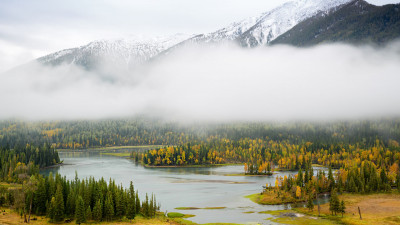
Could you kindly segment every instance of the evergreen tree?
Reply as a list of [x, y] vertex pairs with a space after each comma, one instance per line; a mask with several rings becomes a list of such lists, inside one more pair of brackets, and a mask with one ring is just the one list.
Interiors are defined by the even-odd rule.
[[46, 212], [46, 210], [47, 195], [46, 190], [45, 181], [43, 178], [39, 179], [38, 187], [36, 191], [35, 198], [35, 203], [36, 211], [38, 215], [44, 215]]
[[70, 216], [74, 215], [75, 213], [76, 200], [75, 199], [75, 193], [73, 190], [69, 192], [67, 199], [66, 210], [66, 214]]
[[296, 182], [298, 186], [302, 187], [303, 185], [303, 174], [301, 169], [300, 169], [297, 176], [297, 181]]
[[332, 169], [330, 165], [328, 173], [329, 187], [328, 185], [329, 190], [333, 190], [331, 189], [335, 188], [335, 181], [333, 175]]
[[123, 206], [122, 195], [124, 193], [122, 193], [118, 191], [117, 190], [115, 202], [116, 207], [115, 208], [115, 213], [116, 217], [121, 218], [123, 216], [124, 212], [123, 208], [124, 204]]
[[100, 222], [102, 218], [102, 205], [100, 199], [98, 199], [93, 209], [93, 213], [92, 216], [95, 221]]
[[313, 211], [314, 207], [313, 199], [311, 193], [308, 198], [307, 204], [307, 208], [311, 211]]
[[135, 193], [132, 181], [130, 182], [129, 195], [128, 193], [127, 208], [126, 217], [131, 220], [135, 218], [136, 211], [135, 208]]
[[140, 200], [138, 194], [138, 189], [136, 192], [135, 202], [136, 200], [135, 208], [136, 214], [139, 214], [141, 210]]
[[85, 211], [85, 209], [84, 202], [81, 196], [78, 196], [77, 200], [76, 201], [75, 214], [76, 224], [80, 224], [86, 222]]
[[153, 194], [152, 194], [149, 205], [148, 208], [149, 206], [149, 216], [151, 217], [153, 216], [155, 211], [154, 206], [154, 201]]
[[55, 208], [56, 206], [55, 201], [55, 197], [52, 197], [51, 202], [50, 200], [50, 205], [48, 211], [48, 217], [52, 218], [51, 219], [51, 221], [54, 221], [55, 217]]
[[154, 211], [153, 212], [153, 216], [155, 216], [157, 211], [158, 211], [158, 207], [156, 201], [156, 197], [157, 196], [153, 195], [153, 207]]
[[142, 206], [143, 216], [147, 217], [148, 218], [150, 214], [149, 207], [149, 203], [148, 194], [146, 193], [145, 201], [143, 201]]
[[343, 215], [345, 212], [346, 207], [344, 202], [343, 199], [340, 203], [339, 211], [342, 215], [343, 218]]
[[104, 216], [107, 221], [111, 221], [113, 219], [114, 215], [114, 205], [112, 197], [112, 193], [109, 191], [106, 198], [104, 208]]
[[54, 215], [54, 216], [53, 220], [56, 222], [60, 222], [64, 220], [64, 203], [63, 192], [61, 184], [60, 183], [57, 187], [55, 197]]
[[340, 204], [337, 194], [336, 189], [333, 189], [331, 192], [330, 205], [329, 209], [332, 213], [333, 216], [333, 214], [337, 215], [336, 214], [339, 210]]
[[88, 206], [85, 214], [86, 218], [87, 221], [92, 220], [92, 212], [89, 204]]

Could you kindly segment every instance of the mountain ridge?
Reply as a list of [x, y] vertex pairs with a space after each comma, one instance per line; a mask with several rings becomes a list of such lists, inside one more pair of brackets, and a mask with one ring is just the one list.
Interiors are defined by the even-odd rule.
[[[87, 70], [99, 72], [105, 74], [116, 73], [128, 73], [145, 64], [166, 56], [173, 51], [186, 45], [196, 44], [219, 44], [227, 42], [234, 43], [244, 48], [280, 44], [288, 44], [296, 46], [306, 46], [320, 43], [330, 35], [322, 35], [318, 31], [328, 30], [329, 26], [321, 26], [329, 19], [338, 21], [339, 27], [344, 25], [339, 20], [349, 20], [354, 18], [348, 15], [350, 12], [346, 7], [356, 2], [367, 9], [366, 14], [372, 9], [379, 9], [386, 6], [374, 6], [362, 0], [293, 0], [262, 14], [232, 23], [227, 26], [210, 33], [191, 35], [179, 34], [154, 38], [134, 37], [94, 41], [76, 48], [65, 49], [39, 58], [34, 61], [46, 66], [75, 65]], [[304, 27], [321, 22], [322, 25], [307, 29]], [[304, 41], [298, 43], [290, 41], [295, 37]], [[356, 13], [363, 13], [361, 9], [356, 7]], [[400, 37], [400, 26], [396, 35]], [[343, 41], [343, 39], [332, 39], [332, 41]], [[331, 16], [337, 14], [341, 16]]]
[[311, 17], [297, 25], [271, 42], [271, 45], [280, 44], [287, 44], [300, 47], [305, 46], [310, 46], [322, 43], [337, 42], [344, 42], [353, 44], [372, 43], [380, 45], [394, 40], [400, 37], [400, 4], [391, 4], [380, 6], [373, 5], [363, 0], [354, 0], [337, 9], [332, 10], [326, 14], [322, 14]]
[[[104, 65], [104, 59], [118, 68], [124, 68], [128, 71], [152, 59], [162, 55], [166, 55], [171, 51], [184, 45], [191, 44], [207, 44], [227, 42], [233, 42], [238, 43], [244, 47], [253, 47], [265, 45], [300, 22], [311, 16], [323, 11], [329, 10], [331, 7], [338, 6], [351, 0], [295, 0], [286, 3], [272, 10], [263, 13], [255, 17], [250, 17], [234, 23], [210, 33], [194, 35], [174, 35], [170, 37], [161, 38], [161, 41], [135, 40], [135, 38], [128, 40], [124, 39], [95, 41], [81, 47], [62, 50], [39, 58], [37, 61], [45, 65], [50, 65], [55, 66], [63, 64], [74, 64], [82, 67], [88, 70], [97, 70]], [[163, 42], [166, 39], [170, 39], [170, 41]]]

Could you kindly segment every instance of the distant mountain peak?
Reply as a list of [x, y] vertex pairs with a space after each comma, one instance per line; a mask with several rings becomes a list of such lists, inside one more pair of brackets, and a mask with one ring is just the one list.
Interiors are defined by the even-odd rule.
[[169, 48], [193, 36], [179, 33], [174, 35], [168, 36], [149, 37], [140, 35], [141, 36], [131, 36], [124, 38], [105, 39], [93, 41], [87, 44], [77, 48], [62, 50], [46, 56], [36, 59], [41, 63], [48, 65], [75, 64], [90, 70], [98, 67], [98, 64], [101, 64], [101, 60], [106, 58], [110, 62], [122, 67], [127, 68], [133, 67], [146, 61]]
[[400, 4], [393, 5], [375, 6], [363, 0], [352, 0], [352, 1], [339, 7], [331, 9], [331, 11], [325, 15], [318, 15], [308, 18], [274, 40], [271, 44], [288, 44], [296, 46], [306, 46], [315, 45], [320, 43], [339, 42], [343, 42], [357, 44], [369, 43], [380, 44], [384, 44], [399, 38], [400, 36], [400, 16], [398, 8]]
[[197, 43], [208, 43], [235, 42], [244, 47], [254, 47], [267, 45], [281, 35], [288, 31], [301, 22], [309, 18], [319, 14], [326, 15], [333, 9], [351, 2], [361, 6], [366, 2], [359, 0], [295, 0], [284, 3], [283, 5], [254, 17], [250, 17], [241, 21], [232, 23], [227, 26], [210, 33], [195, 35], [178, 34], [170, 36], [155, 37], [137, 36], [131, 36], [127, 38], [100, 40], [91, 42], [88, 44], [77, 48], [67, 49], [39, 58], [38, 61], [44, 64], [49, 65], [74, 64], [89, 70], [95, 70], [103, 66], [104, 60], [118, 68], [129, 70], [159, 56], [165, 56], [170, 52], [186, 44]]

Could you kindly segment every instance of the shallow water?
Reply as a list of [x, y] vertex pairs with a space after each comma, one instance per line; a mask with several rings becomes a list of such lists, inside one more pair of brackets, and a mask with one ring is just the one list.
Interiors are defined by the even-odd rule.
[[[103, 177], [107, 180], [111, 177], [118, 184], [128, 187], [131, 179], [143, 199], [144, 191], [156, 194], [157, 202], [161, 202], [161, 211], [166, 212], [180, 212], [186, 214], [192, 214], [197, 216], [188, 219], [198, 223], [209, 223], [213, 222], [236, 223], [249, 223], [274, 224], [266, 219], [273, 216], [266, 214], [260, 214], [256, 212], [271, 210], [280, 210], [290, 208], [290, 205], [272, 206], [267, 206], [259, 205], [244, 197], [244, 196], [260, 192], [266, 183], [274, 184], [276, 175], [282, 176], [296, 173], [294, 172], [276, 172], [273, 176], [265, 177], [233, 176], [224, 176], [227, 174], [235, 174], [243, 172], [243, 166], [229, 166], [206, 168], [145, 168], [128, 159], [94, 153], [83, 152], [67, 153], [61, 152], [60, 157], [66, 165], [56, 168], [47, 169], [41, 172], [46, 175], [50, 172], [58, 172], [69, 179], [73, 179], [77, 170], [79, 178], [84, 178], [92, 176], [98, 179]], [[176, 207], [195, 207], [199, 208], [212, 207], [227, 207], [223, 209], [175, 210]], [[249, 211], [254, 211], [255, 213], [246, 214]]]

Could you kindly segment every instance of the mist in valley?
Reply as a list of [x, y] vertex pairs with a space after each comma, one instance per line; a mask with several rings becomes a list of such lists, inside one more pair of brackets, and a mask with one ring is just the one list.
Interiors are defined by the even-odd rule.
[[234, 45], [207, 46], [197, 45], [182, 47], [127, 73], [112, 64], [107, 64], [108, 60], [104, 59], [100, 70], [93, 72], [73, 65], [51, 66], [44, 66], [34, 62], [20, 67], [0, 75], [0, 101], [2, 105], [0, 112], [0, 119], [9, 119], [13, 118], [35, 120], [60, 119], [96, 119], [130, 117], [140, 115], [159, 117], [167, 120], [190, 121], [273, 121], [306, 120], [357, 119], [399, 116], [400, 110], [398, 85], [400, 81], [400, 42], [395, 42], [383, 47], [378, 47], [370, 45], [356, 46], [345, 44], [326, 44], [311, 48], [298, 48], [287, 46], [261, 47], [253, 49], [244, 49]]

